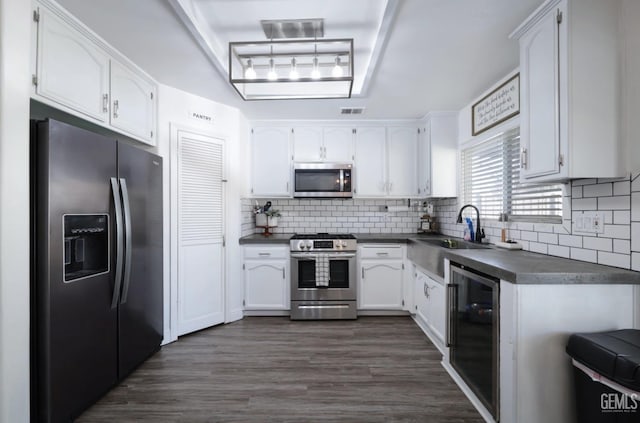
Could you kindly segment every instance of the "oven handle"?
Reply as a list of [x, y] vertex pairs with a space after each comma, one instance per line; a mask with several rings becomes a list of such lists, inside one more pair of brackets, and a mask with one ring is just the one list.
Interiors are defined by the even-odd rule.
[[457, 304], [458, 288], [458, 284], [447, 284], [448, 298], [448, 312], [449, 314], [447, 331], [446, 336], [446, 343], [447, 349], [454, 345], [456, 335], [455, 330], [455, 315]]
[[[330, 259], [343, 259], [354, 258], [356, 257], [356, 253], [339, 253], [335, 254], [331, 254], [327, 256]], [[316, 254], [314, 253], [293, 253], [289, 256], [292, 258], [299, 259], [315, 259]]]

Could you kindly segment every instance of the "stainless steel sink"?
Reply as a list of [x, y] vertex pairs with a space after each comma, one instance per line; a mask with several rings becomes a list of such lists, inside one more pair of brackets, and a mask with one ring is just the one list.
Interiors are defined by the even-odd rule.
[[420, 242], [428, 243], [428, 244], [449, 249], [486, 249], [491, 248], [485, 245], [477, 243], [469, 242], [468, 241], [445, 238], [446, 239], [419, 239]]
[[410, 260], [426, 270], [443, 278], [444, 276], [444, 252], [448, 249], [491, 249], [486, 245], [473, 243], [459, 239], [439, 238], [416, 238], [409, 241], [408, 248], [408, 256]]

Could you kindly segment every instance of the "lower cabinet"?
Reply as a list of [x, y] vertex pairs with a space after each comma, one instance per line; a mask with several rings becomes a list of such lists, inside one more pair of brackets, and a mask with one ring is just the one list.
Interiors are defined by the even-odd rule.
[[244, 306], [245, 310], [290, 310], [290, 304], [289, 247], [276, 246], [246, 246], [244, 250]]
[[358, 280], [358, 310], [403, 310], [405, 305], [403, 285], [404, 261], [404, 245], [392, 245], [386, 246], [378, 244], [362, 245], [358, 247], [360, 269]]
[[415, 276], [415, 280], [414, 305], [416, 318], [419, 324], [438, 348], [442, 351], [444, 350], [445, 342], [444, 336], [446, 328], [446, 298], [444, 282], [431, 277], [419, 269], [416, 269]]

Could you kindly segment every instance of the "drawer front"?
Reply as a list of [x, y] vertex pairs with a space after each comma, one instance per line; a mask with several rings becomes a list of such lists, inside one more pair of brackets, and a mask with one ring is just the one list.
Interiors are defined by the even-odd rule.
[[287, 247], [259, 246], [244, 246], [244, 259], [269, 259], [271, 258], [276, 259], [284, 259], [289, 258], [289, 248]]
[[364, 247], [360, 247], [360, 258], [367, 259], [373, 259], [371, 258], [380, 259], [403, 259], [403, 251], [402, 246], [379, 247], [370, 247], [366, 246]]

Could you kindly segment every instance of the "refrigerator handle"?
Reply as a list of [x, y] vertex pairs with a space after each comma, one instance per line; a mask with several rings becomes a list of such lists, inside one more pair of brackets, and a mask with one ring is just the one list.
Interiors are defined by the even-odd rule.
[[127, 186], [126, 179], [120, 177], [120, 184], [122, 192], [122, 196], [125, 226], [125, 248], [124, 275], [123, 290], [120, 303], [122, 304], [126, 303], [130, 284], [132, 253], [132, 243], [131, 218], [130, 205]]
[[120, 294], [122, 278], [123, 262], [123, 234], [122, 230], [123, 224], [122, 208], [120, 196], [120, 188], [116, 177], [110, 178], [114, 203], [116, 232], [116, 268], [114, 282], [114, 287], [111, 305], [111, 310], [117, 307]]

